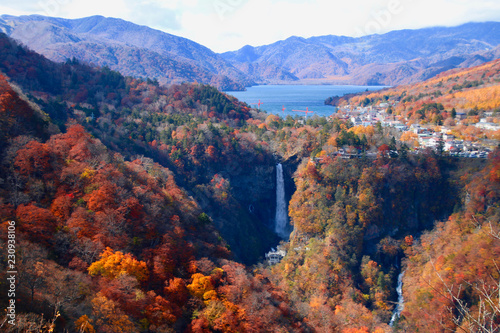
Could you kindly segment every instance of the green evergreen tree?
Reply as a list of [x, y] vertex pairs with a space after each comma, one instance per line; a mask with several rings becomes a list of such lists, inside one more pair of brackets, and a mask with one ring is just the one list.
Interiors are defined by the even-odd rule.
[[454, 120], [456, 117], [457, 113], [455, 108], [454, 107], [451, 111], [451, 116]]

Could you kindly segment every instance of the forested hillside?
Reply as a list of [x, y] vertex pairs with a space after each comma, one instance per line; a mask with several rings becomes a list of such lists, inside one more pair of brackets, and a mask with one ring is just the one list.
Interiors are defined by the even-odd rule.
[[[486, 323], [494, 331], [499, 328], [497, 258], [500, 253], [498, 202], [500, 176], [498, 150], [487, 159], [454, 158], [430, 149], [414, 153], [393, 128], [355, 126], [342, 119], [278, 117], [255, 110], [210, 86], [197, 84], [162, 86], [155, 81], [129, 78], [107, 68], [92, 68], [72, 60], [58, 65], [0, 35], [0, 109], [1, 143], [0, 190], [1, 248], [6, 248], [9, 220], [16, 223], [16, 263], [19, 274], [16, 299], [17, 327], [7, 326], [2, 315], [0, 325], [9, 332], [29, 331], [54, 332], [388, 332], [395, 330], [441, 332], [461, 330], [478, 333]], [[294, 232], [280, 244], [287, 254], [278, 265], [269, 266], [262, 257], [281, 240], [273, 230], [276, 196], [275, 164], [279, 161], [286, 169], [289, 216]], [[399, 272], [404, 271], [405, 309], [393, 328], [388, 325], [397, 297], [395, 289]], [[1, 282], [0, 306], [7, 307], [7, 283]], [[341, 158], [340, 151], [356, 152], [354, 159]], [[7, 265], [7, 251], [0, 253], [2, 265]], [[0, 281], [6, 281], [6, 270], [0, 271]]]
[[499, 177], [500, 157], [497, 151], [486, 167], [473, 174], [464, 174], [466, 195], [464, 208], [450, 216], [447, 221], [437, 224], [434, 230], [425, 233], [418, 243], [404, 249], [408, 257], [404, 282], [407, 287], [405, 291], [406, 305], [399, 328], [409, 331], [434, 331], [443, 332], [452, 330], [470, 332], [497, 332], [500, 326], [500, 271], [498, 261], [500, 252], [499, 205]]
[[[254, 330], [273, 332], [284, 326], [290, 331], [301, 326], [288, 305], [287, 297], [273, 286], [264, 275], [254, 276], [246, 271], [242, 265], [228, 259], [232, 257], [228, 246], [217, 231], [213, 221], [185, 191], [177, 186], [171, 171], [143, 155], [127, 162], [122, 154], [109, 149], [74, 121], [60, 133], [58, 127], [50, 123], [49, 117], [17, 93], [1, 76], [2, 132], [10, 135], [2, 139], [1, 198], [2, 235], [7, 235], [8, 221], [16, 221], [17, 266], [20, 272], [17, 293], [17, 325], [13, 331], [80, 331], [84, 332], [197, 331], [209, 329]], [[225, 200], [220, 184], [212, 182], [209, 195]], [[98, 77], [103, 73], [77, 66], [66, 65], [70, 69]], [[7, 285], [2, 283], [2, 307], [6, 306]], [[259, 298], [258, 303], [242, 295], [249, 292]], [[83, 116], [82, 123], [92, 129], [92, 120]], [[43, 60], [28, 52], [34, 65]], [[43, 108], [50, 109], [51, 102], [39, 101]], [[2, 264], [7, 262], [6, 252], [1, 254]], [[7, 239], [2, 237], [2, 248], [6, 248]], [[6, 281], [6, 271], [2, 271], [2, 281]], [[19, 48], [23, 56], [26, 50]], [[75, 117], [73, 112], [67, 118]]]
[[[430, 79], [413, 85], [403, 85], [373, 93], [368, 93], [331, 98], [326, 103], [339, 106], [347, 105], [360, 106], [376, 105], [380, 103], [396, 103], [396, 107], [391, 111], [396, 116], [401, 116], [413, 122], [436, 123], [440, 121], [441, 126], [447, 118], [455, 119], [456, 113], [452, 118], [451, 110], [468, 113], [472, 111], [470, 116], [480, 116], [479, 112], [495, 110], [500, 107], [499, 87], [500, 73], [500, 60], [495, 60], [485, 64], [462, 70], [449, 70]], [[440, 105], [443, 108], [425, 108], [430, 102]], [[434, 118], [440, 115], [439, 120]]]

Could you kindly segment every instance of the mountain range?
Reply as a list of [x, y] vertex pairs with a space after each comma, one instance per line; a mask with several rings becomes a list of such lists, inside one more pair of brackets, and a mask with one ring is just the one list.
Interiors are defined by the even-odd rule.
[[455, 27], [438, 27], [413, 30], [403, 30], [354, 38], [333, 35], [304, 38], [294, 36], [272, 44], [256, 47], [247, 45], [239, 50], [218, 54], [193, 41], [119, 19], [96, 16], [73, 20], [34, 15], [16, 17], [3, 14], [0, 18], [0, 30], [34, 50], [55, 61], [62, 62], [73, 58], [99, 66], [107, 66], [129, 76], [156, 78], [160, 83], [199, 82], [214, 85], [223, 90], [239, 90], [254, 84], [319, 84], [395, 85], [422, 81], [446, 70], [474, 66], [500, 57], [500, 22], [470, 23]]
[[[299, 82], [374, 85], [392, 85], [422, 81], [446, 70], [477, 65], [498, 58], [500, 54], [500, 22], [487, 22], [485, 23], [471, 23], [452, 28], [440, 27], [412, 30], [393, 31], [382, 35], [377, 34], [358, 38], [331, 35], [307, 38], [293, 37], [268, 45], [256, 47], [246, 46], [237, 51], [224, 53], [222, 56], [258, 82], [268, 82], [279, 83], [290, 80]], [[275, 68], [280, 68], [279, 74]]]
[[199, 82], [213, 85], [223, 89], [240, 89], [252, 84], [242, 72], [234, 67], [220, 56], [209, 49], [193, 41], [119, 19], [96, 16], [73, 20], [47, 17], [36, 15], [18, 17], [4, 15], [0, 17], [0, 30], [37, 52], [56, 62], [63, 62], [74, 57], [78, 60], [100, 66], [107, 66], [129, 76], [155, 78], [161, 83]]

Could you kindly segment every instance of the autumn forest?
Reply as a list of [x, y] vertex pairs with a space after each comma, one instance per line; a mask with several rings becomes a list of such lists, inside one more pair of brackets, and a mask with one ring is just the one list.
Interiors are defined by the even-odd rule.
[[[328, 100], [338, 106], [367, 107], [389, 102], [392, 117], [434, 127], [453, 126], [454, 135], [471, 141], [486, 140], [492, 148], [487, 158], [460, 158], [442, 150], [419, 147], [418, 136], [383, 126], [357, 126], [343, 117], [281, 117], [260, 111], [209, 85], [194, 83], [160, 85], [155, 79], [127, 77], [106, 67], [94, 67], [74, 59], [57, 64], [0, 33], [0, 269], [0, 332], [341, 332], [500, 332], [500, 165], [499, 132], [476, 128], [482, 116], [494, 123], [500, 122], [500, 60], [468, 69], [450, 71], [417, 84]], [[288, 239], [281, 239], [274, 231], [277, 162], [283, 164], [289, 221], [293, 231]], [[7, 264], [11, 221], [15, 221], [16, 325], [8, 325], [9, 287]], [[398, 299], [398, 276], [402, 273], [404, 308], [399, 318], [389, 325]], [[278, 245], [287, 253], [278, 264], [269, 265], [264, 254]], [[356, 158], [344, 158], [340, 152], [355, 152]], [[464, 120], [458, 125], [457, 113], [464, 113]]]

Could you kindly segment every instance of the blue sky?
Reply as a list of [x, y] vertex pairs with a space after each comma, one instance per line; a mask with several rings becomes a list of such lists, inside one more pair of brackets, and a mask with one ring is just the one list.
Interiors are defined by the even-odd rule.
[[16, 15], [33, 14], [70, 18], [78, 18], [93, 15], [99, 15], [121, 18], [135, 23], [149, 26], [169, 33], [188, 38], [206, 46], [217, 52], [221, 52], [238, 49], [247, 44], [255, 46], [267, 44], [293, 36], [307, 37], [331, 34], [335, 35], [358, 36], [407, 28], [412, 29], [433, 26], [452, 26], [473, 21], [500, 21], [500, 0], [349, 0], [345, 1], [325, 0], [22, 0], [0, 5], [0, 13]]

